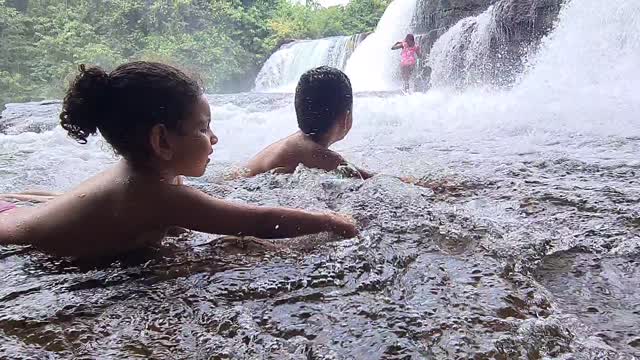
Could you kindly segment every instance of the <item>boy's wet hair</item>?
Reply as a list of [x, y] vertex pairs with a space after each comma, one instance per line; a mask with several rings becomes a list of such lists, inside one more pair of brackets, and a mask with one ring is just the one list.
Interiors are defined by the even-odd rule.
[[80, 72], [71, 83], [64, 99], [62, 111], [60, 115], [61, 125], [71, 137], [82, 143], [86, 143], [89, 135], [94, 134], [99, 130], [102, 135], [117, 153], [132, 161], [144, 161], [149, 159], [151, 152], [149, 141], [149, 134], [152, 127], [157, 124], [164, 124], [168, 129], [179, 131], [180, 122], [186, 118], [203, 92], [201, 84], [177, 68], [164, 64], [152, 62], [129, 62], [108, 73], [99, 67], [90, 67], [80, 66]]
[[301, 76], [296, 88], [295, 99], [295, 108], [299, 127], [305, 134], [315, 137], [325, 134], [335, 124], [339, 117], [352, 110], [353, 98], [351, 83], [347, 75], [338, 69], [326, 66], [322, 66], [308, 71]]

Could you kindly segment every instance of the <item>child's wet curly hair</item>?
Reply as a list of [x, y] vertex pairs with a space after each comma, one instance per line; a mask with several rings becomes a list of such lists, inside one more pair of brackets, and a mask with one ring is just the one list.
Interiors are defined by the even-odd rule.
[[294, 103], [299, 127], [305, 134], [315, 137], [325, 134], [338, 121], [338, 117], [353, 109], [353, 95], [350, 81], [346, 74], [338, 69], [326, 66], [322, 66], [307, 71], [301, 76], [296, 89]]
[[180, 70], [166, 64], [140, 61], [123, 64], [109, 73], [98, 67], [88, 67], [80, 64], [79, 73], [71, 83], [64, 99], [63, 108], [60, 115], [61, 125], [71, 137], [81, 143], [86, 143], [89, 136], [99, 131], [116, 152], [132, 161], [145, 161], [150, 157], [149, 136], [151, 128], [157, 124], [163, 124], [170, 130], [179, 131], [180, 122], [187, 117], [203, 91], [201, 84]]

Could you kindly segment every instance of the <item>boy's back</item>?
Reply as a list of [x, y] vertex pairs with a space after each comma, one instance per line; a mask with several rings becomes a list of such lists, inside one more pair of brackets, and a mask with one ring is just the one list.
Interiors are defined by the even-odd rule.
[[[262, 151], [247, 164], [245, 176], [252, 176], [273, 170], [279, 173], [292, 173], [300, 163], [309, 168], [314, 168], [330, 171], [334, 170], [341, 165], [347, 165], [346, 161], [340, 155], [329, 149], [332, 144], [343, 139], [351, 129], [353, 97], [351, 85], [347, 76], [340, 70], [325, 66], [310, 70], [302, 75], [296, 88], [295, 99], [295, 107], [299, 129], [296, 133], [273, 144]], [[371, 176], [365, 172], [359, 169], [357, 176], [366, 178]]]
[[292, 173], [300, 163], [309, 168], [315, 168], [330, 171], [335, 169], [339, 166], [346, 163], [342, 157], [338, 154], [312, 140], [310, 137], [301, 132], [296, 132], [295, 134], [280, 140], [264, 149], [247, 163], [246, 167], [247, 171], [246, 176], [252, 176], [272, 170], [279, 173]]

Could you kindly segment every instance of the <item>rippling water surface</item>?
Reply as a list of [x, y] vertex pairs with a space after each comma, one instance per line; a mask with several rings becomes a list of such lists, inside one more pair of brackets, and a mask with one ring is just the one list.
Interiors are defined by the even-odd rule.
[[[230, 182], [222, 176], [270, 143], [296, 129], [291, 94], [210, 95], [214, 130], [220, 139], [205, 177], [190, 180], [191, 184], [215, 196], [248, 203], [344, 212], [358, 220], [360, 237], [340, 242], [325, 235], [275, 241], [232, 240], [198, 233], [168, 239], [160, 249], [90, 264], [52, 258], [24, 248], [0, 247], [0, 358], [148, 358], [319, 359], [522, 358], [631, 359], [640, 355], [640, 205], [640, 133], [637, 61], [640, 55], [639, 4], [636, 0], [619, 0], [619, 8], [596, 0], [570, 1], [553, 35], [546, 40], [524, 77], [510, 90], [468, 90], [461, 93], [438, 88], [426, 94], [359, 93], [355, 99], [353, 131], [334, 148], [354, 163], [381, 174], [364, 182], [303, 168], [290, 175], [270, 175]], [[55, 123], [60, 104], [54, 103], [10, 105], [0, 121], [0, 192], [32, 189], [65, 191], [117, 160], [97, 136], [87, 145], [74, 144]], [[408, 175], [442, 184], [433, 190], [404, 184], [390, 175]]]
[[[2, 285], [0, 289], [0, 355], [10, 358], [87, 356], [91, 357], [310, 358], [541, 357], [630, 358], [640, 350], [640, 310], [638, 249], [640, 185], [637, 179], [640, 132], [632, 127], [627, 135], [524, 124], [515, 120], [484, 127], [484, 118], [463, 122], [477, 110], [473, 100], [482, 96], [434, 93], [409, 97], [365, 93], [356, 98], [354, 131], [336, 148], [352, 161], [372, 170], [391, 175], [410, 175], [444, 184], [433, 190], [408, 185], [383, 174], [368, 181], [344, 179], [337, 175], [301, 168], [292, 175], [265, 175], [252, 179], [225, 183], [221, 175], [270, 142], [296, 129], [290, 94], [211, 96], [215, 130], [220, 137], [211, 168], [203, 178], [192, 180], [192, 184], [216, 196], [252, 203], [344, 212], [356, 218], [362, 230], [360, 238], [340, 242], [323, 235], [271, 242], [237, 241], [196, 233], [166, 241], [164, 248], [98, 264], [73, 263], [15, 247], [1, 248]], [[65, 190], [116, 160], [98, 138], [87, 146], [75, 145], [54, 123], [59, 104], [11, 106], [5, 113], [5, 123], [15, 114], [32, 132], [14, 134], [15, 126], [8, 126], [0, 136], [2, 192], [31, 188]], [[460, 123], [437, 121], [440, 111]]]

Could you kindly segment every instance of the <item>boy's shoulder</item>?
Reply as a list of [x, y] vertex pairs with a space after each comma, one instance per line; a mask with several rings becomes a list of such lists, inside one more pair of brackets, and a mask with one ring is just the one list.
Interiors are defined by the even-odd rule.
[[317, 168], [322, 169], [328, 171], [332, 171], [342, 165], [346, 165], [346, 160], [338, 153], [328, 148], [324, 147], [318, 146], [308, 153], [306, 159], [305, 157], [306, 162], [303, 162], [304, 165], [311, 168]]
[[290, 136], [279, 140], [269, 145], [263, 149], [250, 160], [245, 166], [246, 171], [246, 176], [254, 176], [264, 172], [270, 171], [276, 168], [286, 167], [286, 157], [293, 155], [292, 148], [290, 141]]
[[338, 153], [316, 143], [304, 136], [298, 136], [295, 135], [282, 139], [270, 145], [255, 156], [246, 166], [249, 171], [248, 176], [252, 176], [277, 169], [281, 172], [292, 172], [299, 164], [303, 164], [305, 167], [322, 169], [329, 171], [335, 170], [339, 166], [345, 164], [344, 158]]

